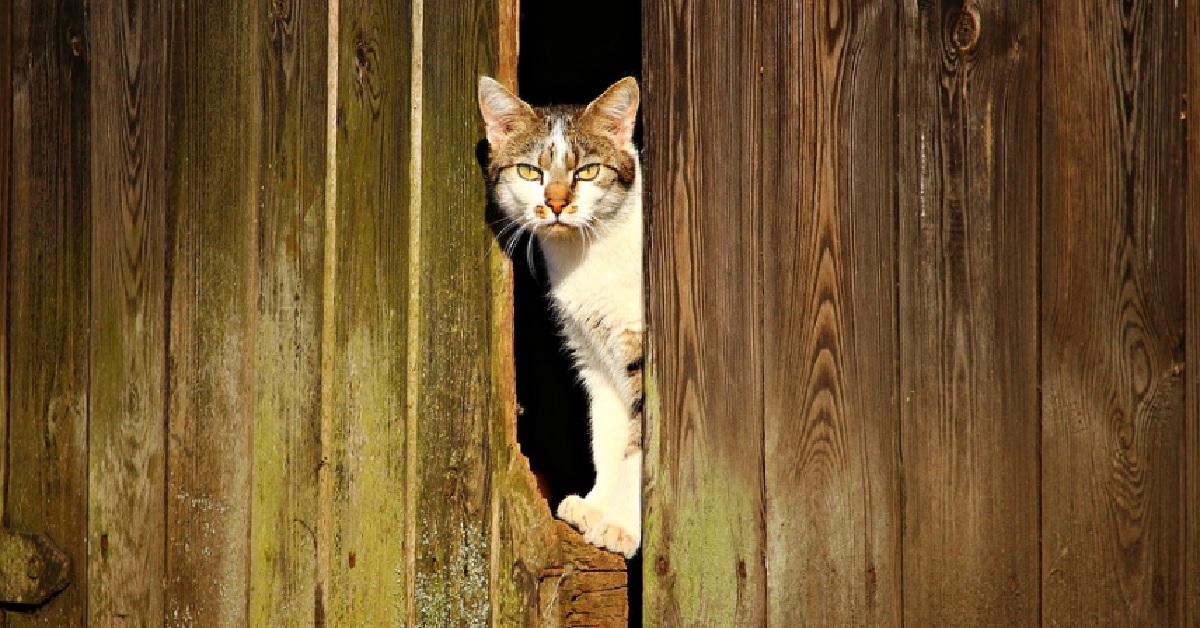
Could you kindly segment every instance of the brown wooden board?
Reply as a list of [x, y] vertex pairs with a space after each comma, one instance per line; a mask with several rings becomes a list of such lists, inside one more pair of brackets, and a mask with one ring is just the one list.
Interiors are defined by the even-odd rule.
[[318, 468], [321, 464], [321, 337], [323, 305], [326, 154], [328, 16], [325, 3], [290, 0], [270, 4], [264, 19], [257, 23], [260, 64], [262, 126], [257, 167], [261, 196], [257, 219], [259, 231], [257, 258], [258, 274], [254, 432], [249, 619], [250, 626], [303, 626], [317, 623]]
[[966, 4], [910, 4], [901, 9], [898, 94], [897, 207], [899, 227], [900, 377], [902, 398], [904, 625], [924, 626], [1037, 625], [1039, 616], [1038, 367], [1038, 219], [1039, 7], [1037, 1], [986, 1]]
[[[0, 422], [0, 487], [7, 485], [8, 469], [8, 346], [8, 297], [10, 253], [9, 227], [13, 146], [12, 141], [12, 106], [13, 102], [12, 79], [13, 58], [12, 51], [12, 2], [0, 4], [0, 414], [4, 417]], [[5, 521], [5, 496], [0, 493], [0, 522]], [[0, 628], [6, 628], [5, 613], [0, 612]]]
[[1187, 343], [1184, 369], [1186, 410], [1183, 466], [1186, 472], [1183, 499], [1185, 516], [1184, 557], [1183, 625], [1192, 628], [1200, 627], [1200, 1], [1185, 1], [1186, 23], [1185, 57], [1188, 74], [1182, 105], [1182, 116], [1186, 126], [1188, 151], [1185, 157], [1187, 185], [1185, 212], [1187, 281], [1186, 328], [1184, 332]]
[[1182, 622], [1186, 522], [1184, 435], [1185, 227], [1188, 218], [1183, 171], [1185, 127], [1180, 115], [1180, 97], [1185, 87], [1183, 3], [1137, 1], [1128, 3], [1048, 2], [1043, 5], [1042, 154], [1042, 441], [1042, 611], [1044, 625], [1179, 626]]
[[[872, 2], [852, 8], [801, 3], [799, 7], [762, 4], [765, 27], [762, 71], [762, 326], [767, 554], [769, 569], [767, 626], [898, 625], [900, 616], [899, 487], [895, 258], [894, 173], [896, 12], [888, 3]], [[747, 389], [729, 392], [744, 405], [755, 404]], [[728, 162], [736, 170], [747, 165]]]
[[339, 3], [337, 17], [336, 64], [330, 104], [335, 107], [335, 133], [331, 138], [331, 204], [327, 215], [322, 387], [323, 393], [321, 490], [322, 522], [317, 536], [328, 575], [322, 578], [318, 624], [332, 625], [409, 625], [413, 568], [411, 561], [412, 532], [409, 406], [413, 402], [407, 355], [410, 349], [410, 254], [412, 5], [407, 1], [377, 2], [355, 0]]
[[246, 624], [250, 565], [250, 522], [255, 406], [255, 357], [258, 302], [258, 218], [262, 199], [258, 153], [262, 136], [261, 13], [256, 5], [180, 2], [173, 4], [171, 47], [171, 117], [169, 147], [168, 285], [168, 430], [166, 622], [170, 626]]
[[89, 60], [85, 3], [79, 0], [18, 0], [12, 4], [13, 39], [12, 182], [9, 227], [8, 337], [23, 339], [8, 346], [8, 476], [5, 488], [5, 525], [11, 529], [43, 532], [68, 555], [73, 565], [72, 585], [35, 613], [9, 613], [8, 626], [73, 626], [85, 623], [87, 591], [87, 441], [89, 318], [88, 293], [90, 238], [89, 162], [91, 157], [88, 106]]
[[643, 4], [645, 161], [648, 207], [648, 311], [650, 366], [647, 378], [647, 495], [643, 549], [646, 625], [759, 625], [766, 621], [766, 598], [763, 445], [761, 298], [760, 268], [761, 240], [758, 92], [760, 21], [753, 4], [732, 2], [697, 5], [674, 1]]
[[89, 625], [160, 624], [164, 616], [165, 516], [165, 370], [166, 366], [165, 255], [167, 64], [166, 34], [169, 19], [166, 5], [157, 2], [138, 8], [124, 3], [92, 4], [88, 27], [91, 73], [91, 220], [92, 224], [90, 394], [88, 445], [88, 514], [87, 613]]
[[413, 150], [420, 153], [414, 172], [421, 180], [411, 222], [409, 274], [417, 307], [409, 313], [416, 317], [410, 366], [418, 392], [412, 415], [416, 467], [414, 517], [410, 523], [415, 528], [414, 625], [483, 625], [490, 616], [488, 576], [493, 542], [491, 527], [492, 472], [497, 463], [490, 455], [492, 409], [491, 262], [493, 239], [485, 218], [486, 199], [474, 148], [484, 131], [474, 96], [479, 74], [494, 74], [497, 61], [496, 32], [498, 21], [496, 0], [422, 3], [421, 22], [413, 25], [421, 34], [422, 47], [413, 49], [423, 73], [415, 77], [414, 108], [420, 127]]

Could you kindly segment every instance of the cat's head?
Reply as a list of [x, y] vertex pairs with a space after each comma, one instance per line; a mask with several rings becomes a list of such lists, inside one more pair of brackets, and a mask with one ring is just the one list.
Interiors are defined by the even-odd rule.
[[632, 139], [639, 100], [638, 85], [632, 77], [618, 81], [587, 106], [563, 106], [533, 108], [491, 78], [481, 77], [479, 83], [479, 105], [486, 127], [489, 150], [488, 174], [495, 200], [507, 217], [528, 230], [549, 237], [565, 236], [586, 229], [602, 230], [605, 223], [620, 215], [630, 194], [637, 194], [638, 161]]

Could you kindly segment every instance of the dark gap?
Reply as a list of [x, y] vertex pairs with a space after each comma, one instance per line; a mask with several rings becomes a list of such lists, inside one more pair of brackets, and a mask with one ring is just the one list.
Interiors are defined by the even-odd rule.
[[[515, 279], [514, 314], [516, 394], [523, 411], [517, 419], [518, 440], [552, 509], [568, 494], [585, 494], [594, 485], [595, 473], [591, 460], [587, 400], [549, 308], [546, 277], [538, 251], [533, 250], [533, 271], [528, 267], [523, 242], [513, 254]], [[641, 0], [614, 0], [601, 5], [590, 3], [564, 3], [557, 0], [521, 0], [518, 82], [519, 96], [534, 106], [587, 103], [624, 76], [633, 76], [641, 82]], [[629, 562], [630, 626], [641, 626], [641, 553]], [[640, 123], [636, 139], [641, 144]]]

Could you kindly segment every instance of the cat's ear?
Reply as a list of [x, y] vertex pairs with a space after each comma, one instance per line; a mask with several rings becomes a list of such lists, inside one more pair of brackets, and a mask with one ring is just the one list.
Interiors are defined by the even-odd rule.
[[478, 88], [478, 102], [486, 127], [487, 140], [493, 149], [499, 150], [515, 130], [522, 128], [526, 121], [536, 116], [531, 107], [514, 95], [498, 82], [488, 76], [480, 76]]
[[631, 147], [639, 102], [639, 89], [636, 80], [630, 76], [618, 81], [587, 106], [581, 117], [586, 125], [596, 132], [605, 134], [612, 138], [621, 149]]

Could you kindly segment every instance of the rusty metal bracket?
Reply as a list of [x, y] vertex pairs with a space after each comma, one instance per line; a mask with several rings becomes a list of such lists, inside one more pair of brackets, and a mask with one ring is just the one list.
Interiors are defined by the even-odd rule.
[[43, 534], [0, 530], [0, 603], [34, 606], [42, 604], [68, 585], [70, 578], [70, 559]]

